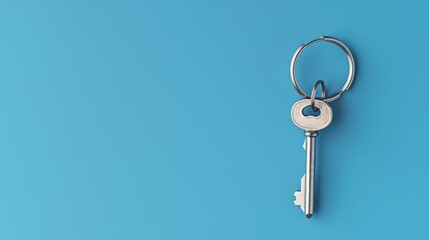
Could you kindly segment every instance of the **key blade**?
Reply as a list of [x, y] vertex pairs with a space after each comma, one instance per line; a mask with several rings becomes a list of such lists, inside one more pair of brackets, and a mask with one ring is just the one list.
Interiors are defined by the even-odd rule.
[[304, 201], [305, 191], [305, 174], [301, 179], [301, 187], [300, 191], [296, 191], [294, 194], [295, 198], [294, 204], [301, 207], [302, 211], [305, 212], [305, 205]]

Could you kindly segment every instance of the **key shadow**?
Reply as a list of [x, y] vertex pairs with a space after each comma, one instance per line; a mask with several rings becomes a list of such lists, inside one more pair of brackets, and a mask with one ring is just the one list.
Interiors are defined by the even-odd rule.
[[[333, 120], [330, 126], [325, 130], [320, 131], [320, 133], [316, 148], [315, 175], [315, 193], [314, 206], [316, 215], [321, 214], [321, 215], [326, 214], [334, 208], [330, 203], [332, 198], [338, 197], [333, 194], [340, 194], [335, 185], [331, 184], [341, 181], [340, 174], [335, 166], [341, 165], [340, 161], [345, 159], [333, 158], [328, 154], [327, 147], [331, 144], [342, 145], [335, 140], [340, 134], [344, 134], [349, 126], [345, 124], [344, 116], [346, 116], [350, 114], [351, 109], [347, 107], [345, 101], [342, 101], [342, 96], [341, 98], [330, 103], [333, 110]], [[356, 66], [359, 66], [360, 55], [354, 51], [354, 58]], [[359, 79], [358, 81], [354, 81], [351, 89], [354, 89], [364, 79]], [[356, 67], [354, 79], [356, 80], [359, 75], [358, 67]], [[351, 44], [351, 49], [354, 49]]]
[[335, 143], [336, 136], [346, 131], [343, 121], [343, 114], [347, 114], [347, 111], [351, 111], [340, 101], [335, 101], [330, 104], [334, 112], [334, 117], [330, 126], [326, 129], [319, 132], [320, 135], [317, 137], [315, 169], [315, 199], [314, 203], [315, 215], [324, 214], [325, 210], [330, 209], [330, 199], [334, 197], [332, 193], [335, 193], [335, 186], [328, 183], [334, 183], [341, 180], [339, 178], [338, 169], [334, 166], [338, 166], [338, 161], [341, 159], [329, 157], [333, 155], [328, 155], [327, 147], [331, 144], [336, 144], [340, 145], [342, 143]]

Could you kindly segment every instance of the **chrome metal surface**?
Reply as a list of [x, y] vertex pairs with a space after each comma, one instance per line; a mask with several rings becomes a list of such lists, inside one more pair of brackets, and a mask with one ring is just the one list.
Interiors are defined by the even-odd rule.
[[306, 139], [304, 143], [304, 148], [306, 152], [306, 156], [305, 173], [301, 180], [301, 190], [295, 192], [295, 205], [299, 205], [307, 218], [311, 218], [313, 214], [314, 202], [315, 159], [316, 145], [316, 138], [318, 135], [318, 131], [327, 127], [331, 123], [333, 115], [331, 107], [326, 103], [320, 100], [314, 100], [315, 106], [320, 109], [320, 116], [306, 116], [302, 113], [304, 108], [311, 105], [312, 101], [311, 99], [304, 99], [297, 102], [292, 108], [291, 114], [293, 122], [301, 129], [305, 130]]
[[310, 96], [305, 93], [301, 88], [298, 83], [295, 70], [297, 62], [304, 49], [318, 42], [324, 41], [332, 43], [338, 46], [343, 50], [347, 57], [349, 64], [349, 71], [347, 79], [344, 85], [340, 91], [326, 97], [322, 99], [326, 102], [331, 102], [339, 98], [344, 91], [348, 90], [353, 82], [355, 71], [355, 64], [353, 56], [351, 52], [347, 46], [339, 40], [335, 38], [326, 36], [323, 36], [299, 47], [293, 56], [290, 67], [290, 74], [292, 82], [295, 88], [299, 94], [305, 98], [310, 98]]
[[318, 80], [315, 84], [312, 90], [311, 97], [311, 106], [313, 110], [313, 111], [317, 111], [317, 108], [315, 106], [316, 93], [318, 85], [320, 84], [322, 89], [321, 98], [318, 99], [322, 99], [325, 98], [326, 94], [326, 90], [324, 81], [322, 80]]

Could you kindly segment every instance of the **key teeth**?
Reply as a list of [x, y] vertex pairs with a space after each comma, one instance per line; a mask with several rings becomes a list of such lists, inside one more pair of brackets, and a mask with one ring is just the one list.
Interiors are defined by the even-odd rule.
[[301, 179], [301, 190], [294, 193], [295, 199], [294, 204], [301, 207], [301, 208], [303, 212], [305, 211], [304, 204], [305, 185], [305, 174]]
[[304, 211], [304, 196], [303, 192], [299, 191], [297, 191], [294, 193], [295, 199], [294, 204], [301, 207], [302, 211]]
[[302, 192], [298, 191], [297, 190], [294, 194], [295, 198], [294, 204], [297, 205], [301, 206], [299, 205], [301, 205], [301, 201], [300, 201], [302, 198], [302, 194], [303, 196]]

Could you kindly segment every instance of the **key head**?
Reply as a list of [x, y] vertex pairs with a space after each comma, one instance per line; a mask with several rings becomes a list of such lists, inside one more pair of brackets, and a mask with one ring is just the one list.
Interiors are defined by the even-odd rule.
[[332, 109], [329, 104], [323, 101], [319, 100], [315, 100], [315, 105], [320, 111], [319, 116], [305, 116], [303, 112], [304, 108], [311, 105], [311, 99], [304, 99], [295, 103], [292, 108], [291, 112], [291, 116], [293, 121], [295, 125], [304, 130], [309, 132], [313, 132], [321, 130], [329, 126], [331, 122], [333, 117], [333, 113]]

